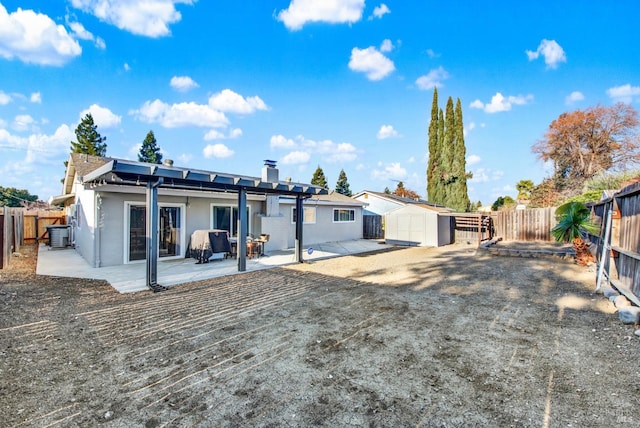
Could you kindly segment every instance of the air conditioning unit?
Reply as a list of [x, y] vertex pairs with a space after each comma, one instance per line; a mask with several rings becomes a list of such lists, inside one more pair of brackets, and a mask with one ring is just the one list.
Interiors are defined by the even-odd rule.
[[69, 244], [69, 234], [70, 226], [66, 225], [52, 225], [46, 227], [49, 235], [49, 244], [51, 249], [58, 248], [66, 248]]

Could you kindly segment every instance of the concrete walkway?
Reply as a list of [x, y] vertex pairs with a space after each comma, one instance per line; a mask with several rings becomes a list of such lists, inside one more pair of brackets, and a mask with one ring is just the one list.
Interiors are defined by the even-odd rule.
[[[108, 267], [93, 268], [73, 249], [52, 249], [45, 245], [39, 245], [36, 274], [43, 275], [107, 280], [120, 294], [149, 290], [146, 286], [146, 262], [134, 263]], [[239, 273], [236, 259], [214, 261], [204, 264], [196, 264], [194, 259], [178, 259], [158, 262], [158, 284], [167, 287], [180, 284]], [[352, 240], [313, 245], [311, 253], [306, 247], [302, 258], [307, 261], [386, 249], [390, 246], [374, 240]], [[259, 258], [245, 260], [247, 272], [295, 263], [293, 249], [270, 252]]]

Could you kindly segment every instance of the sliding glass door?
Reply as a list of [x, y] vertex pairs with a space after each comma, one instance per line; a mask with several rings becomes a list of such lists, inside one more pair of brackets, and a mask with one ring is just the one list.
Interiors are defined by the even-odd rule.
[[[160, 258], [175, 258], [184, 256], [185, 241], [184, 216], [184, 204], [160, 204], [159, 208], [158, 219], [159, 228], [158, 233], [158, 254]], [[128, 229], [126, 248], [128, 250], [126, 254], [125, 263], [146, 259], [146, 206], [135, 203], [127, 203], [126, 213]]]

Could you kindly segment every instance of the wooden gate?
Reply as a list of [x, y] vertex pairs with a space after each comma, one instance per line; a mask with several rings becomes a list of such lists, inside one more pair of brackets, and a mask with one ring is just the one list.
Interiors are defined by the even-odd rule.
[[34, 244], [44, 239], [48, 239], [47, 226], [54, 225], [59, 225], [66, 224], [66, 216], [64, 211], [55, 210], [57, 211], [39, 210], [33, 211], [29, 210], [24, 212], [24, 240], [26, 244]]
[[384, 237], [383, 217], [379, 215], [363, 215], [363, 239], [383, 239]]

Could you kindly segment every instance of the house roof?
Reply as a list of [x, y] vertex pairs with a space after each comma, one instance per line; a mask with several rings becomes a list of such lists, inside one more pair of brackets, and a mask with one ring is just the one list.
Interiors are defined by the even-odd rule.
[[111, 158], [78, 153], [71, 153], [68, 162], [63, 187], [63, 196], [71, 193], [73, 186], [73, 181], [76, 175], [79, 177], [83, 177], [101, 166], [112, 160]]

